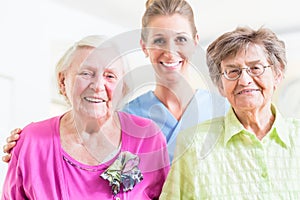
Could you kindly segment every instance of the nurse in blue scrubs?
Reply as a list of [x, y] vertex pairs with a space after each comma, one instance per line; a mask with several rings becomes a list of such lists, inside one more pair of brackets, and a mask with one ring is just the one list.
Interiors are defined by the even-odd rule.
[[[142, 19], [142, 31], [140, 43], [145, 54], [149, 58], [155, 73], [155, 87], [153, 91], [149, 91], [136, 98], [127, 104], [123, 110], [130, 113], [151, 119], [157, 123], [161, 128], [167, 139], [169, 154], [172, 161], [173, 158], [177, 135], [180, 131], [197, 124], [208, 119], [219, 116], [223, 116], [226, 112], [228, 105], [224, 98], [208, 90], [194, 88], [192, 83], [190, 69], [195, 62], [193, 61], [203, 59], [197, 49], [199, 49], [198, 42], [198, 36], [194, 20], [193, 11], [190, 5], [184, 0], [148, 0], [147, 7]], [[204, 68], [197, 70], [205, 76], [204, 70], [207, 66], [196, 66], [196, 68]], [[187, 138], [187, 146], [193, 137]], [[210, 77], [203, 77], [208, 79]]]

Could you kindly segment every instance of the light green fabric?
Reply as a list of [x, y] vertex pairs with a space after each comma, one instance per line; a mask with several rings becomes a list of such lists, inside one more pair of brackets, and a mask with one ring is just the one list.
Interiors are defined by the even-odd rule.
[[[179, 156], [177, 160], [174, 160], [162, 193], [160, 199], [172, 200], [177, 199], [263, 199], [300, 199], [300, 120], [292, 119], [284, 119], [272, 104], [272, 111], [276, 117], [273, 125], [270, 131], [261, 141], [257, 139], [255, 135], [245, 129], [236, 117], [231, 108], [225, 117], [217, 118], [203, 123], [179, 134], [177, 142], [176, 154]], [[191, 143], [187, 143], [190, 139]]]

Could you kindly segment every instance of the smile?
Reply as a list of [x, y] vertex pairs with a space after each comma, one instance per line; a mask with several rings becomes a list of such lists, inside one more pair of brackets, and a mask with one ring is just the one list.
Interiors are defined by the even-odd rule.
[[107, 102], [103, 99], [95, 98], [88, 97], [84, 97], [85, 100], [92, 103], [102, 103]]
[[249, 93], [257, 91], [261, 91], [258, 89], [246, 89], [248, 90], [243, 90], [237, 93], [238, 95], [243, 94]]
[[162, 65], [168, 68], [172, 68], [176, 67], [182, 63], [182, 61], [179, 61], [170, 63], [160, 62]]

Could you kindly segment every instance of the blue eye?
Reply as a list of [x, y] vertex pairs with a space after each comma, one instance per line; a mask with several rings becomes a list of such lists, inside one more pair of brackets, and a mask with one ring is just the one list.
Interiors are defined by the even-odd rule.
[[79, 73], [79, 75], [85, 78], [89, 78], [94, 76], [94, 73], [90, 71], [83, 71]]
[[162, 38], [158, 38], [154, 40], [153, 43], [154, 44], [158, 45], [162, 45], [166, 43], [166, 41]]
[[117, 78], [117, 76], [113, 73], [109, 72], [105, 72], [103, 75], [105, 78], [111, 81], [118, 79]]
[[185, 43], [189, 40], [185, 37], [181, 36], [178, 37], [174, 40], [178, 43]]

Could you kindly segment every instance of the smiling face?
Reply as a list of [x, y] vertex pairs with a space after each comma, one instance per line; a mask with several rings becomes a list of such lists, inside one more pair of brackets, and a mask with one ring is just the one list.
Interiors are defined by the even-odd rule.
[[157, 16], [153, 17], [148, 25], [148, 32], [147, 36], [146, 41], [141, 41], [141, 45], [144, 52], [149, 57], [158, 78], [162, 80], [169, 81], [174, 81], [178, 80], [178, 75], [183, 75], [184, 77], [187, 73], [188, 63], [188, 59], [191, 55], [196, 46], [198, 37], [193, 38], [192, 28], [190, 26], [188, 19], [178, 14], [176, 14], [169, 16]]
[[112, 101], [116, 87], [123, 74], [122, 63], [118, 60], [108, 67], [107, 66], [107, 62], [100, 57], [105, 57], [105, 50], [95, 50], [95, 48], [87, 47], [81, 47], [76, 50], [73, 56], [73, 59], [69, 68], [59, 76], [64, 83], [65, 94], [70, 102], [72, 108], [75, 113], [82, 117], [93, 118], [97, 118], [97, 119], [111, 116], [112, 110]]
[[[266, 106], [270, 106], [273, 94], [277, 86], [280, 82], [282, 78], [281, 73], [276, 74], [272, 66], [267, 68], [266, 68], [263, 74], [259, 76], [255, 77], [250, 76], [244, 69], [241, 75], [236, 81], [228, 80], [222, 75], [221, 81], [223, 86], [218, 88], [223, 95], [228, 99], [233, 108], [237, 111], [249, 110], [258, 109], [262, 108]], [[245, 49], [240, 50], [236, 55], [228, 57], [221, 62], [221, 67], [222, 73], [226, 68], [235, 67], [243, 68], [246, 67], [252, 67], [258, 64], [265, 66], [271, 65], [269, 63], [263, 48], [261, 46], [254, 44], [249, 44], [249, 46]]]

